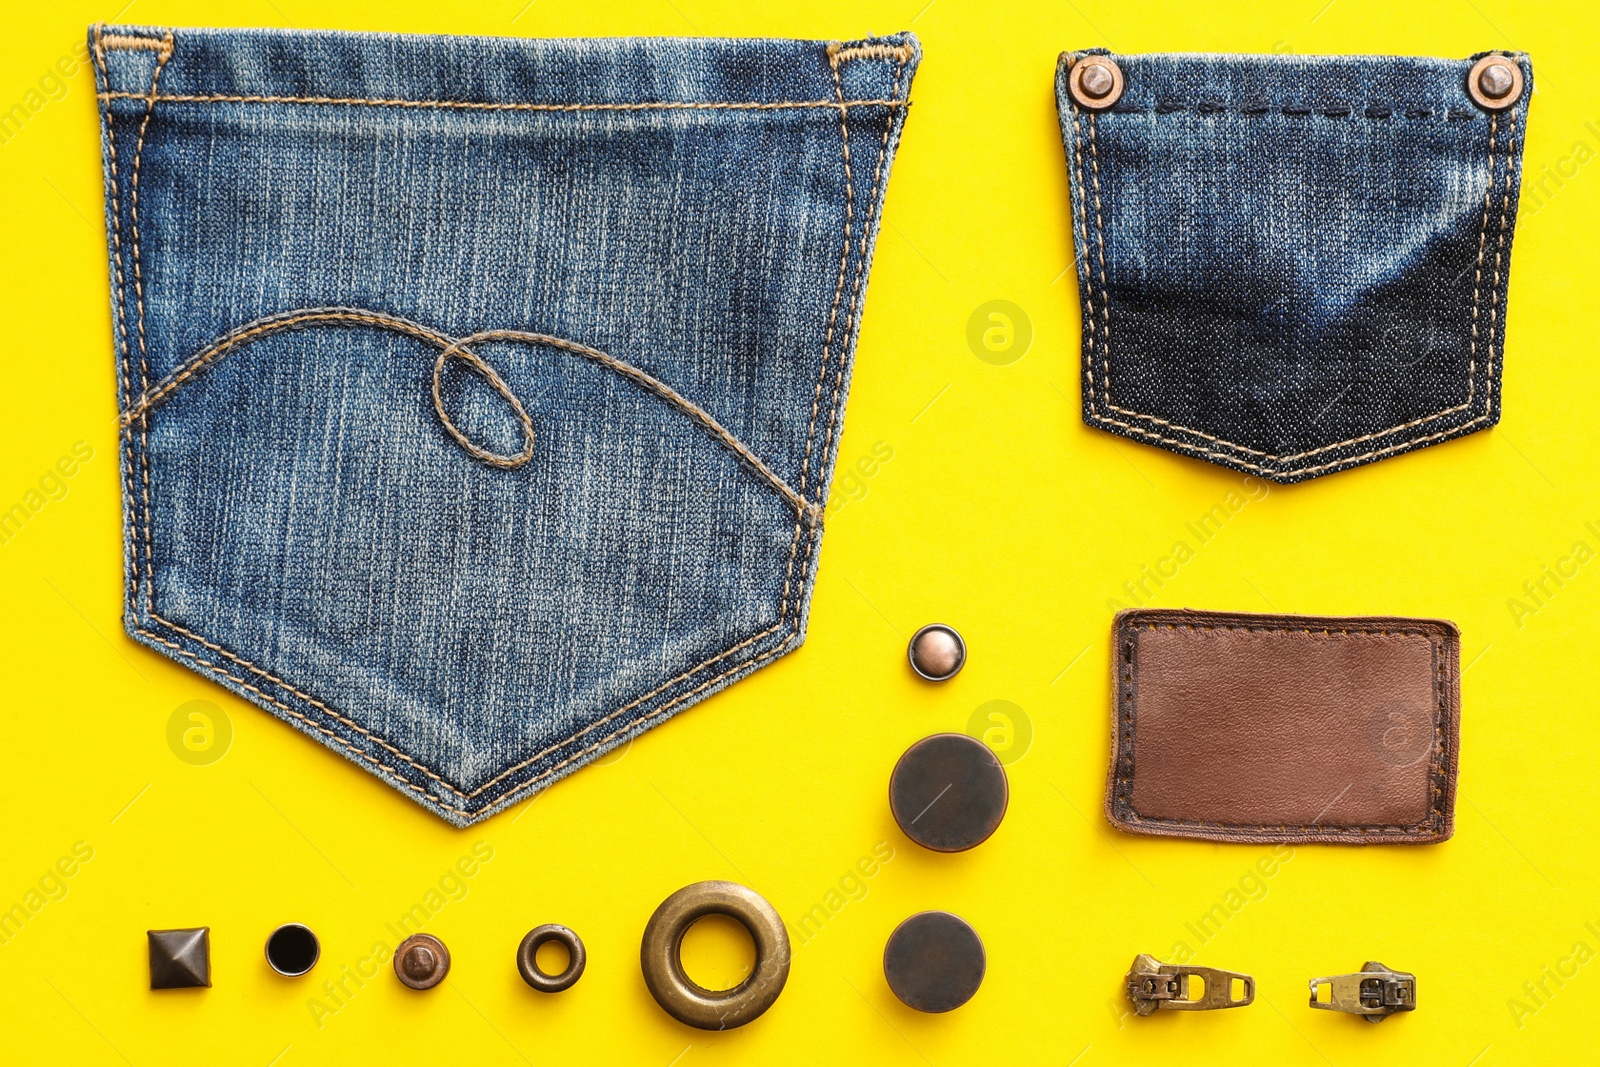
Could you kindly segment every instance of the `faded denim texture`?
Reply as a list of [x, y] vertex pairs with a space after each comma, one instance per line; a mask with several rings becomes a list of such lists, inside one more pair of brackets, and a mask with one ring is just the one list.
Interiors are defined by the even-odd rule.
[[127, 629], [136, 639], [242, 695], [461, 826], [534, 792], [802, 643], [833, 463], [884, 190], [920, 51], [910, 34], [845, 44], [778, 40], [534, 40], [104, 27], [90, 31], [101, 104], [115, 349], [123, 424]]
[[1471, 60], [1383, 57], [1296, 57], [1158, 54], [1113, 57], [1124, 73], [1125, 92], [1111, 108], [1097, 113], [1078, 108], [1066, 88], [1069, 65], [1081, 52], [1062, 55], [1056, 90], [1070, 181], [1083, 325], [1083, 411], [1087, 424], [1284, 483], [1313, 478], [1483, 429], [1498, 422], [1507, 287], [1532, 73], [1526, 56], [1518, 56], [1526, 87], [1514, 107], [1494, 114], [1478, 109], [1465, 88]]

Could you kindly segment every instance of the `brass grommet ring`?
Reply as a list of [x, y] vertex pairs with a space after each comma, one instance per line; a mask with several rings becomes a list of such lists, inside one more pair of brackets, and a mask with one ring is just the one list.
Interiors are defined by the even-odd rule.
[[[739, 1027], [756, 1019], [775, 1003], [786, 982], [790, 966], [790, 945], [782, 920], [769, 902], [748, 887], [727, 881], [701, 881], [674, 892], [656, 910], [645, 928], [641, 949], [641, 967], [647, 987], [661, 1008], [680, 1022], [704, 1030], [724, 1030]], [[685, 932], [698, 920], [713, 913], [729, 916], [745, 927], [755, 944], [756, 958], [751, 974], [739, 985], [727, 991], [708, 991], [690, 979], [682, 966], [680, 949]]]
[[1521, 98], [1524, 88], [1524, 79], [1520, 64], [1514, 57], [1496, 53], [1482, 57], [1472, 65], [1467, 75], [1466, 86], [1469, 95], [1479, 107], [1492, 111], [1504, 110], [1514, 105]]
[[[568, 927], [558, 924], [545, 924], [531, 930], [522, 940], [517, 951], [517, 964], [519, 972], [527, 984], [538, 991], [548, 993], [562, 992], [574, 985], [582, 975], [586, 965], [586, 951], [582, 940]], [[560, 973], [553, 975], [547, 973], [538, 966], [536, 958], [538, 950], [542, 945], [552, 941], [560, 942], [568, 952], [568, 964]]]
[[1117, 63], [1107, 56], [1094, 54], [1080, 57], [1073, 62], [1069, 71], [1067, 85], [1069, 93], [1079, 108], [1097, 111], [1112, 107], [1120, 98], [1124, 89], [1124, 76]]

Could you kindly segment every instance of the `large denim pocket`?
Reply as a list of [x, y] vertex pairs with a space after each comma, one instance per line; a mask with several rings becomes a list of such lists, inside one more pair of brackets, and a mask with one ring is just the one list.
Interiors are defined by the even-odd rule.
[[463, 826], [523, 797], [801, 644], [872, 246], [919, 48], [910, 35], [856, 42], [661, 40], [541, 41], [100, 27], [90, 34], [101, 96], [113, 321], [123, 427], [127, 626], [135, 638], [218, 681], [384, 778], [442, 817]]
[[1122, 435], [1286, 483], [1315, 477], [1486, 428], [1499, 420], [1505, 301], [1532, 71], [1525, 56], [1507, 57], [1521, 73], [1521, 95], [1501, 111], [1477, 106], [1466, 84], [1473, 62], [1389, 57], [1303, 57], [1176, 55], [1115, 56], [1121, 82], [1099, 86], [1109, 107], [1075, 98], [1070, 84], [1074, 63], [1105, 50], [1063, 54], [1056, 87], [1070, 182], [1083, 323], [1082, 374], [1084, 421]]

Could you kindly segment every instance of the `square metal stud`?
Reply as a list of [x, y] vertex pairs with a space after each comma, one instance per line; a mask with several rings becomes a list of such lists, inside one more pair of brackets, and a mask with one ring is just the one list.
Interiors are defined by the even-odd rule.
[[147, 931], [149, 947], [150, 986], [152, 990], [211, 986], [209, 959], [209, 927]]

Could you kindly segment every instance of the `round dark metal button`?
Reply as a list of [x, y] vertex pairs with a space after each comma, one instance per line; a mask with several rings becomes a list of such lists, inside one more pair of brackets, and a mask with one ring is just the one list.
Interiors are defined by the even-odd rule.
[[[645, 928], [641, 948], [641, 966], [646, 984], [657, 1003], [678, 1021], [705, 1030], [727, 1030], [749, 1023], [764, 1013], [776, 1000], [785, 985], [790, 967], [790, 945], [783, 921], [770, 903], [748, 887], [725, 881], [700, 881], [673, 893], [656, 910]], [[745, 926], [755, 944], [756, 960], [749, 977], [731, 990], [708, 991], [688, 977], [682, 965], [680, 950], [684, 935], [697, 920], [711, 914], [727, 915]]]
[[291, 923], [279, 926], [270, 934], [265, 946], [265, 954], [269, 964], [278, 974], [290, 977], [298, 977], [306, 974], [314, 967], [320, 956], [320, 945], [315, 933], [303, 924]]
[[966, 647], [961, 636], [954, 628], [944, 624], [930, 624], [919, 629], [912, 637], [908, 646], [908, 657], [913, 670], [927, 681], [943, 682], [952, 678], [963, 668], [966, 657]]
[[1469, 96], [1482, 108], [1493, 111], [1503, 110], [1515, 104], [1523, 93], [1524, 81], [1520, 63], [1512, 57], [1499, 54], [1490, 54], [1479, 59], [1469, 70], [1466, 85]]
[[986, 972], [986, 957], [982, 942], [975, 930], [958, 916], [942, 911], [925, 911], [912, 916], [901, 923], [890, 936], [884, 951], [884, 973], [890, 988], [900, 1000], [913, 1009], [929, 1013], [949, 1012], [967, 1002], [978, 990]]
[[[517, 953], [517, 965], [522, 978], [534, 989], [548, 993], [562, 992], [575, 984], [581, 976], [586, 965], [586, 952], [582, 940], [568, 927], [558, 924], [545, 924], [531, 930], [520, 943]], [[569, 962], [560, 973], [553, 975], [545, 973], [537, 964], [536, 955], [542, 945], [554, 941], [566, 947]]]
[[973, 848], [991, 836], [1003, 819], [1008, 803], [1008, 782], [1002, 765], [986, 744], [965, 734], [946, 733], [929, 736], [913, 744], [898, 761], [891, 775], [889, 795], [892, 814], [905, 835], [923, 847], [942, 852], [957, 852]]
[[439, 939], [428, 934], [421, 933], [410, 936], [398, 946], [394, 955], [394, 970], [400, 981], [411, 988], [421, 990], [431, 989], [445, 979], [450, 968], [451, 958], [447, 949]]
[[1110, 107], [1120, 99], [1124, 88], [1124, 77], [1119, 65], [1107, 56], [1099, 55], [1084, 55], [1075, 60], [1068, 72], [1067, 86], [1069, 94], [1079, 107], [1088, 110], [1102, 110]]

